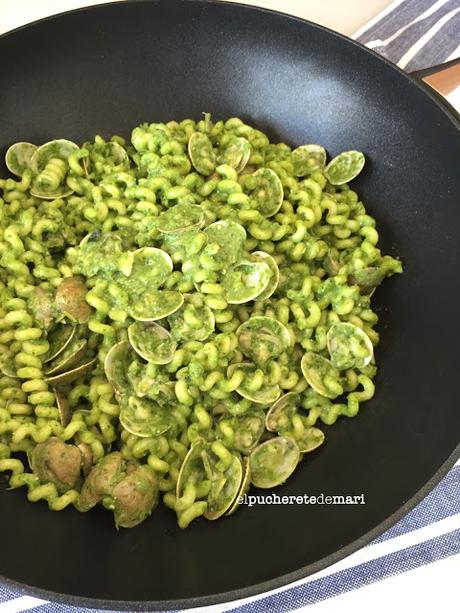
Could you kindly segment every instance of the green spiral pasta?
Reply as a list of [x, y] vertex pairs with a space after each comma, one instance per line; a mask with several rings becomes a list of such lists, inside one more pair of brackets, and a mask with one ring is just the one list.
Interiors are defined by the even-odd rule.
[[319, 424], [332, 425], [341, 417], [356, 417], [363, 403], [373, 397], [378, 317], [371, 307], [371, 295], [386, 277], [403, 271], [400, 261], [379, 251], [376, 223], [348, 183], [361, 171], [365, 157], [358, 151], [343, 152], [326, 165], [326, 152], [320, 145], [309, 144], [293, 149], [285, 143], [271, 143], [265, 134], [237, 118], [214, 122], [208, 113], [202, 119], [143, 124], [133, 130], [130, 143], [115, 135], [109, 141], [100, 136], [80, 146], [60, 138], [38, 147], [27, 143], [13, 145], [15, 154], [26, 145], [30, 164], [25, 168], [8, 165], [18, 178], [0, 179], [0, 471], [8, 473], [11, 488], [26, 487], [29, 501], [45, 500], [52, 511], [72, 506], [84, 513], [99, 503], [113, 512], [117, 527], [132, 527], [149, 517], [161, 493], [164, 504], [175, 512], [181, 529], [202, 516], [210, 521], [234, 512], [248, 485], [264, 488], [284, 483], [304, 455], [318, 449], [325, 439]]

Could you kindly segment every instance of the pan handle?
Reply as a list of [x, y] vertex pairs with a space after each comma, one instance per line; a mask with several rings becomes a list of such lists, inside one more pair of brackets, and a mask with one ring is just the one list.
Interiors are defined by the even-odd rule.
[[460, 87], [460, 58], [456, 58], [448, 62], [409, 73], [414, 77], [428, 85], [439, 94], [444, 97], [452, 92], [456, 87]]

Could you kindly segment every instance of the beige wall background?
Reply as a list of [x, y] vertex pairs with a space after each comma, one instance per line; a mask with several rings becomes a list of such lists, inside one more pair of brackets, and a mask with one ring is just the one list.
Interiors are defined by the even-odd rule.
[[[302, 17], [348, 35], [352, 35], [355, 31], [386, 7], [394, 0], [253, 0], [239, 0], [241, 3], [269, 8]], [[8, 31], [26, 23], [57, 13], [94, 4], [102, 4], [113, 0], [0, 0], [0, 33]]]

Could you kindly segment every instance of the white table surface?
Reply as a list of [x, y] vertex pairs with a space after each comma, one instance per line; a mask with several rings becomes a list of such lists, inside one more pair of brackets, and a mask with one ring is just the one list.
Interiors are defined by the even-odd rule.
[[[438, 610], [457, 612], [459, 605], [458, 579], [460, 574], [460, 555], [438, 561], [384, 580], [298, 610], [310, 613], [386, 613], [390, 610], [401, 611], [405, 609], [422, 613], [431, 613]], [[345, 34], [350, 35], [384, 8], [390, 4], [392, 0], [324, 0], [320, 1], [302, 0], [238, 0], [242, 3], [262, 6], [297, 15], [326, 26]], [[53, 14], [94, 4], [102, 4], [113, 0], [5, 0], [0, 0], [0, 34], [22, 25]], [[1, 606], [1, 613], [14, 613], [27, 610], [42, 604], [38, 599], [26, 596]], [[200, 612], [222, 613], [233, 606], [230, 602], [220, 606], [201, 609]], [[460, 111], [460, 87], [448, 98]], [[351, 555], [356, 556], [366, 555], [362, 550]], [[405, 546], [402, 540], [401, 547]]]

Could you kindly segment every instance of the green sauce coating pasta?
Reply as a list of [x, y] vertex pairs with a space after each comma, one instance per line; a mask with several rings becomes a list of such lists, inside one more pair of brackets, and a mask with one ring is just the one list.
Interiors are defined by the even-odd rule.
[[380, 252], [376, 224], [347, 182], [361, 170], [365, 156], [350, 150], [326, 166], [326, 153], [320, 145], [309, 144], [293, 149], [285, 143], [271, 143], [266, 135], [237, 118], [214, 122], [207, 113], [202, 120], [143, 124], [133, 130], [130, 143], [115, 135], [108, 142], [100, 136], [80, 146], [62, 139], [36, 147], [28, 143], [15, 143], [6, 157], [18, 178], [0, 181], [0, 471], [8, 472], [11, 488], [27, 486], [29, 501], [45, 500], [53, 511], [72, 505], [82, 513], [99, 504], [114, 512], [116, 526], [133, 527], [150, 515], [161, 492], [164, 504], [176, 512], [181, 529], [201, 515], [210, 520], [235, 512], [239, 497], [249, 486], [268, 487], [284, 483], [304, 455], [320, 447], [325, 437], [318, 424], [333, 425], [340, 416], [356, 417], [362, 403], [373, 397], [378, 318], [371, 306], [371, 295], [386, 277], [402, 272], [401, 261]]

